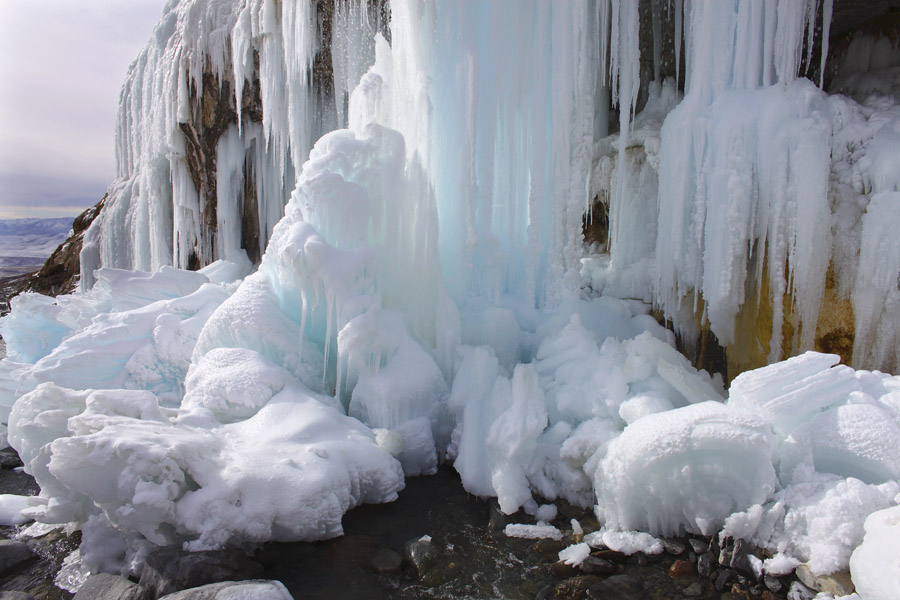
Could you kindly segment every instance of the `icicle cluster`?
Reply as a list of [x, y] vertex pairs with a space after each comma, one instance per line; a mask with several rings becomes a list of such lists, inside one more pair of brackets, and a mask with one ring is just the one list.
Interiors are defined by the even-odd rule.
[[101, 266], [155, 270], [165, 265], [195, 268], [246, 250], [254, 258], [262, 255], [294, 184], [298, 169], [316, 138], [347, 118], [343, 103], [348, 87], [365, 71], [374, 55], [373, 34], [380, 23], [370, 19], [367, 0], [335, 1], [331, 53], [334, 63], [334, 95], [313, 89], [313, 60], [321, 45], [316, 3], [266, 0], [202, 0], [169, 3], [149, 43], [133, 64], [121, 94], [116, 138], [118, 171], [103, 212], [86, 237], [81, 263], [83, 285], [89, 288], [94, 283], [93, 271]]

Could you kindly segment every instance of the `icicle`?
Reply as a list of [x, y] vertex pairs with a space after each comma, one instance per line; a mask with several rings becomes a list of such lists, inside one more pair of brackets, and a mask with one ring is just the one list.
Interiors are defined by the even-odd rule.
[[830, 28], [833, 10], [833, 0], [823, 0], [822, 36], [821, 41], [822, 44], [820, 62], [820, 70], [819, 87], [824, 90], [824, 80], [825, 70], [829, 49]]
[[660, 77], [660, 73], [662, 58], [662, 20], [660, 0], [652, 0], [651, 5], [653, 61], [653, 68], [654, 70], [653, 81], [661, 83]]
[[676, 84], [676, 91], [680, 83], [680, 75], [681, 57], [683, 33], [683, 0], [674, 0], [675, 22], [674, 40], [675, 56]]
[[806, 30], [807, 34], [806, 41], [806, 59], [805, 61], [806, 67], [807, 74], [811, 68], [812, 64], [813, 43], [814, 39], [816, 18], [818, 10], [818, 0], [806, 0], [807, 4], [807, 11]]

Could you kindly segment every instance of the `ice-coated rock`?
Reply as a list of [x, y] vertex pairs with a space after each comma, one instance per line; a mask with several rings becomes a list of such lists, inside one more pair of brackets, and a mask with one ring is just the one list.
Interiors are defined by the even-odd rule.
[[612, 442], [595, 478], [599, 510], [609, 527], [625, 530], [642, 530], [664, 535], [674, 535], [684, 530], [709, 535], [718, 530], [728, 515], [767, 499], [774, 490], [776, 482], [772, 459], [774, 441], [767, 424], [762, 418], [746, 411], [729, 408], [712, 401], [641, 418], [625, 429], [622, 435]]

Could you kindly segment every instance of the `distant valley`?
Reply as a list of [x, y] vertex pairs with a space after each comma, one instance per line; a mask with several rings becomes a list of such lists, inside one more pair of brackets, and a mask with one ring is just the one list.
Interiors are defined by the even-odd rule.
[[59, 245], [66, 239], [72, 227], [73, 218], [65, 217], [45, 219], [32, 218], [0, 220], [0, 278], [10, 277], [33, 271], [39, 268]]

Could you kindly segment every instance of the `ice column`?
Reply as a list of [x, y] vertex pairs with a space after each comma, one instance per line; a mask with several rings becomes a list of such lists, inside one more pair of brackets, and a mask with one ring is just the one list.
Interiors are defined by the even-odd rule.
[[458, 302], [473, 294], [495, 299], [512, 293], [539, 307], [577, 293], [581, 250], [581, 222], [591, 157], [594, 97], [599, 71], [599, 10], [596, 2], [556, 3], [510, 0], [482, 3], [423, 3], [401, 0], [392, 3], [393, 92], [387, 125], [404, 133], [409, 154], [419, 154], [434, 188], [441, 223], [440, 248], [450, 294]]

